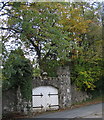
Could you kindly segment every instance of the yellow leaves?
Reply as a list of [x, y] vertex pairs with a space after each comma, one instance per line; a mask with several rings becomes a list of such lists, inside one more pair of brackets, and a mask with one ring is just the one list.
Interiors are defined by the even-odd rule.
[[89, 24], [93, 21], [89, 20], [85, 20], [84, 16], [82, 16], [82, 13], [80, 8], [76, 8], [74, 9], [71, 7], [70, 9], [60, 8], [64, 10], [62, 10], [62, 15], [58, 23], [62, 25], [63, 25], [63, 30], [67, 30], [65, 31], [76, 33], [78, 35], [85, 33], [87, 33], [88, 32]]
[[25, 5], [21, 5], [21, 9], [26, 9], [26, 11], [28, 7]]
[[77, 33], [78, 34], [86, 33], [88, 30], [87, 31], [88, 25], [90, 21], [87, 21], [83, 20], [83, 18], [78, 17], [78, 20], [77, 17], [73, 19], [71, 18], [68, 19], [68, 18], [60, 20], [59, 23], [63, 25], [65, 27], [63, 29], [68, 31], [71, 32], [69, 31]]
[[71, 8], [70, 11], [70, 13], [72, 16], [73, 17], [80, 14], [80, 9], [78, 8], [73, 8], [75, 9]]
[[81, 75], [81, 76], [83, 84], [86, 85], [86, 89], [92, 89], [92, 90], [96, 87], [93, 83], [94, 80], [91, 76], [91, 72], [89, 71], [82, 71], [78, 73]]
[[93, 83], [86, 81], [82, 83], [84, 83], [87, 87], [87, 88], [91, 88], [89, 89], [94, 90], [95, 86], [96, 87]]
[[72, 55], [72, 59], [76, 59], [78, 57], [76, 55]]
[[[78, 42], [82, 41], [82, 39], [78, 37], [76, 37], [76, 41]], [[80, 33], [79, 32], [79, 34], [80, 34]]]
[[85, 71], [81, 72], [83, 71], [79, 72], [79, 74], [84, 75], [82, 76], [87, 77], [88, 76], [87, 71]]
[[92, 23], [94, 21], [90, 20], [86, 20], [87, 23]]

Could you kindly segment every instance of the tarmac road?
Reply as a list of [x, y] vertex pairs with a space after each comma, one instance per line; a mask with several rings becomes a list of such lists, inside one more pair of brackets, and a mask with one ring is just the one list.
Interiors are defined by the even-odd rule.
[[84, 106], [79, 108], [75, 108], [70, 110], [66, 110], [61, 112], [50, 113], [46, 113], [35, 117], [36, 118], [103, 118], [102, 112], [103, 114], [102, 110], [103, 112], [104, 110], [103, 106], [104, 108], [104, 103], [98, 103], [100, 104], [96, 104]]

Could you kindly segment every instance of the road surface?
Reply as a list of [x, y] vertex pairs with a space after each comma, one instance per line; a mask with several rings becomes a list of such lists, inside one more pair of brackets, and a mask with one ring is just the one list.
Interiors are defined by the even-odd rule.
[[46, 113], [35, 117], [36, 118], [103, 118], [102, 111], [104, 110], [103, 106], [104, 108], [104, 103], [98, 103], [100, 104], [96, 104], [84, 106], [79, 108], [75, 108], [70, 110], [66, 110], [61, 112], [50, 113]]

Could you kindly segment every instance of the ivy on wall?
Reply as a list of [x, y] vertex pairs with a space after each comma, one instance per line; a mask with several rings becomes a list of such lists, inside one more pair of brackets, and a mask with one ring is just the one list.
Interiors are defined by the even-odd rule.
[[4, 65], [3, 72], [3, 90], [8, 90], [10, 88], [16, 89], [17, 90], [20, 85], [20, 87], [21, 93], [23, 98], [27, 98], [25, 99], [29, 100], [31, 99], [32, 83], [32, 78], [33, 70], [32, 66], [30, 62], [27, 58], [25, 58], [23, 51], [21, 49], [17, 49], [13, 51], [12, 51], [9, 56]]

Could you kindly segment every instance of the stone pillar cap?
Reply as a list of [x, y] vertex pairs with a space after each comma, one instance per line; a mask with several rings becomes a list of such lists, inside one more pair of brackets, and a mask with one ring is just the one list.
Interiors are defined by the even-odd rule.
[[42, 75], [48, 75], [47, 72], [43, 72]]

